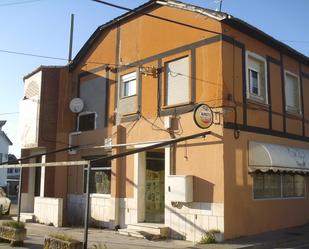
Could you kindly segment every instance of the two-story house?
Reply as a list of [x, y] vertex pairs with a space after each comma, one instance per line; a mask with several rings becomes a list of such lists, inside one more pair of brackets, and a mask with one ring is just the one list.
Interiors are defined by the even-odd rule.
[[[97, 28], [67, 68], [62, 68], [62, 76], [54, 81], [54, 96], [45, 101], [42, 96], [38, 103], [56, 107], [53, 118], [54, 137], [48, 139], [55, 150], [63, 148], [68, 144], [80, 146], [74, 150], [58, 152], [44, 161], [53, 162], [91, 160], [91, 168], [89, 185], [91, 194], [90, 215], [92, 224], [112, 228], [119, 226], [127, 229], [127, 233], [134, 229], [142, 230], [149, 226], [155, 229], [168, 228], [170, 237], [199, 241], [206, 230], [219, 229], [227, 239], [307, 223], [309, 219], [308, 181], [309, 159], [309, 97], [309, 58], [252, 26], [230, 15], [171, 0], [161, 1], [151, 1]], [[40, 210], [57, 207], [65, 224], [83, 224], [87, 170], [82, 164], [68, 167], [54, 167], [50, 177], [43, 179], [35, 169], [25, 171], [23, 195], [39, 220], [53, 220]], [[212, 109], [213, 123], [207, 130], [211, 132], [207, 137], [188, 138], [203, 131], [194, 123], [193, 112], [199, 104], [206, 104]], [[40, 194], [41, 198], [35, 198], [35, 179], [40, 178], [41, 190], [43, 185], [51, 191]], [[43, 117], [51, 117], [48, 111], [40, 112], [39, 127]], [[31, 146], [32, 150], [45, 149], [36, 142]], [[38, 141], [43, 138], [44, 131], [36, 133]], [[159, 147], [153, 146], [164, 142], [169, 145]], [[178, 138], [185, 138], [183, 142], [176, 143]], [[26, 78], [25, 85], [29, 80], [34, 74]]]

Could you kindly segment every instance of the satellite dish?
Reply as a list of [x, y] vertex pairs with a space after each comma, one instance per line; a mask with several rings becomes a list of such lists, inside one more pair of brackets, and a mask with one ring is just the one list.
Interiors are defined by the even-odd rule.
[[70, 102], [70, 103], [69, 107], [72, 112], [75, 113], [79, 113], [83, 110], [84, 106], [84, 103], [82, 99], [80, 98], [73, 98]]

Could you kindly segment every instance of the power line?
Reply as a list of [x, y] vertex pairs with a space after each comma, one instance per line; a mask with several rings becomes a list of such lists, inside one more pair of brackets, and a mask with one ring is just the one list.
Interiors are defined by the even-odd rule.
[[62, 58], [58, 57], [55, 57], [43, 55], [28, 53], [14, 51], [6, 50], [0, 50], [1, 53], [5, 53], [19, 55], [34, 57], [49, 59], [65, 61], [67, 61], [67, 59]]
[[9, 115], [19, 114], [19, 112], [10, 112], [6, 113], [0, 113], [0, 116]]
[[0, 7], [10, 6], [17, 5], [26, 4], [36, 2], [42, 1], [40, 0], [29, 0], [27, 1], [15, 2], [4, 4], [0, 4]]
[[281, 41], [286, 42], [299, 43], [309, 43], [309, 41], [303, 40], [283, 40]]
[[[159, 16], [143, 12], [132, 9], [118, 5], [114, 4], [101, 0], [90, 0], [92, 1], [100, 3], [105, 5], [123, 10], [128, 11], [135, 13], [139, 13], [146, 16], [161, 20], [180, 25], [191, 28], [207, 32], [219, 35], [223, 35], [221, 34], [223, 33], [215, 31], [188, 24], [186, 23], [174, 20]], [[233, 39], [232, 36], [231, 38]]]

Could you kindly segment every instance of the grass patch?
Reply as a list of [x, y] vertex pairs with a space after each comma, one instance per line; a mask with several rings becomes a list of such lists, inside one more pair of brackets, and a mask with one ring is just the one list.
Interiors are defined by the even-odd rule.
[[220, 233], [220, 230], [215, 229], [211, 229], [206, 232], [205, 233], [202, 237], [200, 243], [201, 244], [206, 244], [217, 243], [215, 235], [216, 233]]
[[93, 244], [91, 247], [91, 249], [107, 249], [107, 246], [104, 244], [99, 243], [97, 244]]
[[4, 221], [6, 222], [2, 222], [2, 226], [10, 227], [12, 228], [19, 229], [23, 229], [25, 228], [25, 224], [24, 222], [10, 221]]
[[64, 234], [50, 234], [49, 236], [53, 238], [69, 242], [74, 242], [77, 241], [70, 236], [65, 234]]

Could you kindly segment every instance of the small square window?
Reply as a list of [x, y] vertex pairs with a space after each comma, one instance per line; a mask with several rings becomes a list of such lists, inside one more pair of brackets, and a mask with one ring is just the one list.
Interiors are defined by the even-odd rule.
[[136, 95], [137, 89], [136, 91], [137, 86], [136, 81], [136, 72], [135, 72], [121, 76], [121, 80], [120, 81], [121, 83], [120, 88], [121, 92], [120, 97], [127, 97], [131, 96]]
[[79, 131], [83, 131], [94, 130], [95, 128], [95, 122], [96, 114], [94, 113], [80, 113], [78, 117], [78, 129]]
[[285, 72], [285, 101], [286, 107], [285, 105], [286, 111], [294, 113], [301, 114], [300, 101], [300, 88], [299, 83], [298, 76], [293, 74], [289, 72]]

